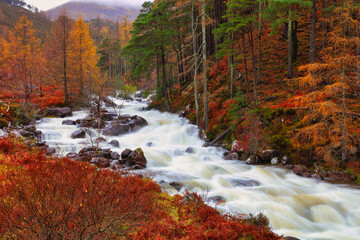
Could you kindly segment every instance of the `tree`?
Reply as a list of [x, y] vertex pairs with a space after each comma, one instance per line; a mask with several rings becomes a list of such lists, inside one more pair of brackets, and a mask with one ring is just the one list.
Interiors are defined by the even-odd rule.
[[84, 97], [86, 88], [88, 86], [98, 77], [96, 64], [97, 64], [96, 48], [93, 43], [93, 41], [90, 37], [89, 32], [89, 26], [84, 22], [82, 18], [78, 18], [71, 32], [70, 31], [69, 59], [71, 78], [75, 84], [76, 90], [79, 93], [80, 97]]
[[66, 15], [65, 9], [62, 13], [54, 23], [52, 27], [50, 41], [48, 41], [48, 48], [51, 53], [49, 58], [47, 61], [51, 63], [53, 68], [53, 74], [58, 82], [62, 82], [63, 87], [64, 91], [64, 101], [65, 105], [69, 105], [69, 73], [68, 75], [69, 67], [69, 56], [70, 34], [73, 24], [71, 19]]
[[355, 143], [359, 141], [356, 134], [356, 123], [360, 115], [350, 110], [348, 104], [356, 99], [356, 77], [354, 73], [358, 63], [355, 48], [360, 43], [360, 39], [356, 34], [356, 28], [359, 23], [355, 16], [354, 11], [360, 11], [352, 3], [352, 1], [346, 0], [342, 5], [335, 8], [330, 23], [331, 30], [328, 35], [329, 42], [328, 46], [324, 49], [324, 62], [310, 64], [300, 67], [300, 70], [306, 72], [305, 76], [295, 80], [302, 89], [307, 90], [307, 93], [296, 99], [298, 106], [305, 108], [309, 111], [302, 120], [303, 126], [294, 137], [294, 142], [298, 145], [310, 140], [318, 156], [322, 157], [326, 161], [334, 164], [338, 164], [340, 159], [343, 164], [348, 160], [349, 155], [354, 155], [358, 150]]
[[305, 0], [270, 0], [267, 8], [265, 11], [266, 17], [272, 21], [272, 26], [275, 31], [280, 25], [285, 23], [287, 27], [288, 31], [287, 37], [288, 43], [288, 78], [291, 79], [293, 78], [293, 72], [294, 52], [294, 38], [293, 40], [294, 31], [296, 35], [296, 28], [294, 29], [294, 24], [296, 27], [298, 17], [297, 11], [298, 9], [311, 6], [311, 1]]
[[3, 70], [8, 73], [8, 83], [11, 89], [16, 90], [22, 88], [24, 95], [24, 103], [29, 99], [36, 88], [39, 87], [40, 81], [40, 75], [43, 71], [42, 66], [44, 66], [44, 60], [41, 49], [41, 44], [40, 39], [36, 38], [34, 29], [32, 27], [32, 23], [25, 15], [20, 18], [13, 31], [10, 31], [8, 40], [4, 40], [3, 45], [2, 61], [3, 65]]

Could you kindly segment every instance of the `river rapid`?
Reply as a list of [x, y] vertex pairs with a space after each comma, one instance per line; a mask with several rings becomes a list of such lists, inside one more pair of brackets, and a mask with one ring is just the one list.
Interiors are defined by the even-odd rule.
[[[138, 110], [147, 106], [146, 101], [125, 101], [114, 98], [115, 103], [122, 105], [121, 114], [137, 115], [146, 119], [149, 125], [135, 132], [115, 137], [102, 136], [109, 142], [113, 140], [119, 141], [121, 147], [117, 148], [105, 143], [101, 143], [100, 148], [109, 148], [113, 151], [120, 153], [127, 148], [131, 149], [142, 148], [147, 159], [147, 169], [137, 171], [146, 176], [150, 176], [162, 186], [164, 190], [172, 194], [178, 193], [173, 187], [169, 186], [169, 182], [177, 182], [183, 185], [180, 191], [187, 190], [204, 194], [209, 198], [221, 196], [225, 201], [215, 207], [226, 212], [251, 214], [264, 213], [270, 220], [271, 226], [274, 232], [307, 240], [360, 240], [360, 190], [353, 189], [345, 185], [335, 185], [316, 180], [299, 177], [287, 170], [271, 167], [246, 165], [240, 161], [229, 161], [223, 159], [223, 149], [211, 147], [207, 148], [203, 147], [204, 141], [198, 137], [198, 128], [190, 123], [185, 119], [169, 113], [162, 113], [156, 110], [146, 111]], [[92, 131], [95, 137], [88, 136], [84, 139], [72, 139], [71, 134], [79, 127], [62, 125], [63, 118], [44, 118], [37, 123], [37, 129], [42, 131], [43, 140], [51, 147], [55, 147], [60, 155], [65, 155], [70, 152], [77, 152], [84, 147], [89, 146], [96, 140], [96, 131]], [[72, 117], [64, 118], [74, 120], [88, 116], [89, 111], [76, 111]], [[111, 108], [107, 108], [110, 112], [115, 111]]]

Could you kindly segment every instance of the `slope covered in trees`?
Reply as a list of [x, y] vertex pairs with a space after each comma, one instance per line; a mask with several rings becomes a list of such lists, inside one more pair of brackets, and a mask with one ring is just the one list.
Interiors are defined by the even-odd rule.
[[270, 148], [289, 154], [294, 163], [302, 163], [308, 165], [315, 163], [324, 163], [333, 166], [345, 166], [350, 161], [359, 161], [360, 144], [359, 77], [359, 6], [357, 1], [323, 1], [297, 0], [291, 1], [269, 0], [233, 0], [224, 2], [216, 0], [192, 1], [163, 0], [144, 3], [141, 13], [134, 23], [133, 37], [122, 53], [130, 58], [134, 82], [144, 77], [149, 79], [152, 73], [156, 75], [158, 94], [154, 106], [169, 108], [173, 111], [188, 109], [187, 117], [205, 131], [207, 138], [211, 140], [230, 127], [232, 132], [226, 136], [225, 142], [229, 143], [236, 138], [245, 151], [245, 157]]

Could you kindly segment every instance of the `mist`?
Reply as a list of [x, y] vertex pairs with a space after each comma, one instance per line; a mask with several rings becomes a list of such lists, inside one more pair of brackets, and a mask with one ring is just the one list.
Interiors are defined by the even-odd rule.
[[98, 3], [103, 4], [114, 6], [128, 6], [137, 7], [141, 7], [141, 5], [146, 1], [144, 0], [109, 0], [76, 0], [74, 1], [87, 2], [94, 2]]

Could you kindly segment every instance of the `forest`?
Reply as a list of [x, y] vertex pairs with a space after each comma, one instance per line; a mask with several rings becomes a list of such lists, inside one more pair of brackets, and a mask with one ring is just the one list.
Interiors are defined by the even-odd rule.
[[[49, 107], [71, 107], [74, 111], [94, 107], [90, 104], [95, 102], [101, 115], [101, 104], [107, 96], [122, 97], [133, 99], [129, 96], [139, 90], [148, 95], [154, 93], [148, 108], [179, 114], [198, 127], [200, 136], [206, 144], [228, 150], [228, 160], [239, 160], [259, 164], [274, 165], [292, 170], [298, 166], [306, 168], [299, 175], [321, 179], [328, 178], [360, 184], [360, 24], [360, 6], [357, 0], [159, 0], [144, 2], [135, 22], [126, 17], [113, 21], [94, 16], [94, 20], [71, 19], [65, 8], [55, 21], [45, 20], [45, 12], [24, 13], [15, 20], [9, 6], [19, 7], [28, 5], [23, 1], [1, 0], [0, 7], [0, 133], [22, 126], [34, 124], [43, 117]], [[200, 195], [188, 191], [182, 195], [168, 196], [152, 181], [130, 173], [118, 174], [108, 171], [97, 171], [95, 167], [67, 159], [46, 156], [30, 139], [0, 136], [0, 200], [0, 236], [6, 239], [28, 239], [35, 238], [58, 239], [118, 238], [135, 239], [203, 239], [205, 232], [209, 239], [284, 239], [270, 231], [268, 219], [261, 214], [256, 216], [221, 214], [206, 205]], [[265, 156], [269, 152], [284, 160], [275, 162]], [[60, 200], [54, 203], [48, 193]], [[97, 219], [86, 218], [93, 214]]]

